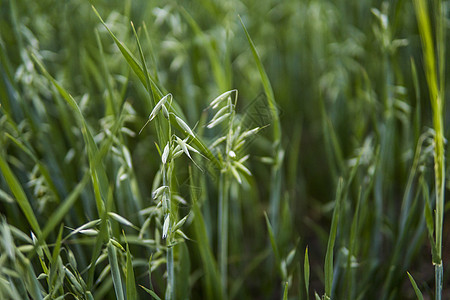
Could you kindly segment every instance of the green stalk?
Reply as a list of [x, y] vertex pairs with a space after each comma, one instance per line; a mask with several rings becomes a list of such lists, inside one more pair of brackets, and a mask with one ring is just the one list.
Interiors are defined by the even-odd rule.
[[[173, 247], [169, 247], [167, 251], [167, 265], [168, 281], [166, 289], [165, 298], [167, 300], [174, 299], [174, 294], [175, 288], [174, 290], [175, 284], [174, 268]], [[168, 239], [166, 243], [169, 243]]]
[[[171, 194], [170, 190], [171, 180], [171, 176], [173, 169], [173, 159], [167, 164], [169, 165], [162, 164], [162, 174], [163, 186], [169, 186], [169, 189], [164, 191], [165, 196], [162, 200], [168, 199], [167, 210], [164, 214], [165, 219], [169, 214], [170, 218], [168, 233], [166, 240], [167, 251], [166, 256], [166, 265], [168, 278], [167, 283], [165, 297], [166, 300], [170, 300], [175, 298], [175, 285], [174, 260], [171, 230], [174, 223], [176, 214], [171, 201]], [[149, 94], [150, 100], [156, 106], [157, 101], [152, 89], [152, 82], [149, 74], [147, 70], [147, 67], [143, 52], [137, 33], [134, 27], [133, 23], [131, 23], [138, 47], [143, 71], [145, 79], [145, 84]], [[155, 118], [156, 122], [155, 126], [160, 147], [163, 147], [168, 141], [170, 144], [171, 131], [170, 122], [166, 127], [163, 123], [163, 117], [159, 115]], [[164, 129], [167, 129], [167, 135], [164, 134]]]
[[336, 240], [338, 225], [339, 221], [340, 207], [342, 199], [343, 181], [341, 177], [338, 182], [337, 190], [336, 195], [335, 205], [332, 218], [330, 232], [328, 240], [327, 249], [325, 259], [324, 275], [325, 277], [325, 298], [328, 296], [330, 299], [332, 296], [332, 287], [334, 276], [333, 258], [334, 256], [334, 247]]
[[224, 294], [227, 286], [227, 270], [228, 260], [227, 262], [228, 254], [228, 235], [229, 213], [229, 188], [230, 184], [229, 180], [229, 176], [227, 172], [221, 172], [219, 182], [219, 221], [218, 225], [219, 245], [218, 249], [219, 267], [219, 271], [221, 279], [221, 284]]
[[[174, 221], [170, 222], [168, 231], [169, 233], [166, 240], [167, 251], [166, 256], [167, 262], [166, 264], [168, 277], [166, 291], [165, 295], [165, 299], [168, 300], [174, 299], [175, 291], [175, 283], [174, 264], [173, 247], [171, 244], [171, 239], [172, 235], [170, 234], [172, 227], [173, 222]], [[170, 186], [171, 178], [171, 171], [173, 170], [173, 166], [163, 166], [163, 172], [162, 176], [163, 180], [163, 186]], [[175, 213], [173, 211], [173, 206], [171, 202], [170, 187], [164, 192], [168, 194], [165, 199], [169, 199], [168, 204], [168, 210], [167, 214], [171, 216], [171, 219], [175, 219], [172, 216], [175, 216]], [[173, 164], [173, 160], [171, 160], [169, 164]]]
[[228, 244], [229, 218], [230, 186], [231, 182], [230, 180], [233, 175], [232, 168], [232, 162], [229, 154], [232, 150], [233, 137], [234, 133], [233, 126], [235, 114], [236, 100], [235, 98], [235, 102], [232, 106], [232, 111], [228, 121], [228, 130], [226, 138], [225, 156], [225, 160], [220, 172], [219, 185], [218, 227], [218, 249], [219, 271], [221, 278], [221, 285], [224, 298], [226, 298], [228, 273], [227, 269], [228, 263]]
[[248, 42], [251, 48], [253, 56], [259, 72], [268, 104], [273, 123], [272, 127], [273, 129], [273, 147], [272, 145], [274, 163], [273, 163], [271, 172], [270, 201], [270, 219], [272, 220], [275, 233], [277, 233], [279, 228], [279, 214], [281, 198], [281, 184], [282, 168], [284, 156], [284, 151], [281, 145], [282, 133], [280, 120], [273, 90], [268, 76], [261, 61], [260, 57], [255, 46], [241, 18], [240, 21], [245, 33]]
[[[434, 159], [436, 199], [435, 220], [435, 231], [436, 257], [432, 260], [435, 267], [435, 287], [436, 299], [440, 300], [442, 293], [443, 272], [442, 253], [442, 233], [443, 229], [445, 180], [444, 153], [445, 155], [444, 144], [443, 109], [444, 89], [444, 75], [445, 29], [443, 19], [443, 12], [441, 6], [440, 1], [434, 1], [434, 10], [436, 14], [436, 45], [437, 49], [435, 49], [428, 10], [427, 2], [423, 0], [415, 0], [414, 3], [419, 30], [423, 51], [425, 71], [433, 114], [433, 124], [435, 132], [434, 143]], [[437, 60], [435, 56], [435, 50], [437, 53]], [[436, 63], [439, 69], [436, 71]]]

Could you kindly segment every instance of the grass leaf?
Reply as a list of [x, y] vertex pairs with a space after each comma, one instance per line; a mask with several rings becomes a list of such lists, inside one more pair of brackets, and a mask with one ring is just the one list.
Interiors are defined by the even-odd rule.
[[145, 286], [140, 285], [141, 288], [153, 297], [153, 299], [160, 300], [162, 299], [153, 291], [144, 287]]
[[110, 241], [107, 246], [108, 253], [108, 257], [111, 268], [112, 278], [116, 295], [116, 299], [120, 300], [124, 300], [124, 296], [123, 292], [122, 283], [119, 266], [117, 256], [116, 248]]
[[136, 283], [133, 270], [132, 259], [128, 244], [127, 243], [126, 250], [127, 257], [126, 264], [126, 291], [127, 300], [138, 300], [136, 288]]
[[341, 196], [343, 185], [343, 181], [344, 180], [340, 179], [338, 185], [336, 196], [335, 205], [333, 213], [330, 231], [327, 248], [325, 260], [325, 266], [324, 270], [325, 276], [325, 295], [331, 298], [332, 287], [333, 277], [333, 258], [334, 246], [336, 238], [339, 220], [339, 216], [340, 206], [342, 195]]
[[306, 295], [307, 300], [309, 297], [309, 287], [310, 273], [310, 269], [308, 252], [308, 248], [307, 246], [305, 250], [304, 265], [304, 276]]
[[272, 248], [273, 254], [274, 252], [275, 261], [277, 268], [283, 280], [287, 277], [285, 273], [284, 275], [281, 267], [281, 259], [279, 253], [278, 246], [277, 246], [274, 233], [268, 217], [266, 213], [264, 213], [264, 215], [268, 232], [270, 241]]
[[0, 169], [8, 185], [14, 196], [17, 203], [21, 209], [25, 216], [32, 229], [37, 235], [38, 237], [42, 237], [42, 232], [32, 207], [20, 183], [10, 168], [6, 161], [4, 156], [0, 154]]
[[198, 250], [202, 261], [203, 271], [205, 272], [204, 281], [204, 285], [206, 292], [206, 297], [209, 299], [223, 299], [221, 283], [217, 266], [212, 253], [204, 219], [197, 200], [194, 182], [193, 181], [192, 170], [190, 167], [191, 191], [190, 192], [193, 204], [192, 210], [194, 214], [194, 219], [193, 223], [195, 234], [195, 239], [198, 245]]
[[273, 130], [274, 146], [276, 149], [279, 145], [281, 140], [281, 128], [278, 114], [278, 110], [276, 105], [275, 98], [271, 84], [257, 51], [256, 47], [251, 38], [241, 18], [239, 16], [241, 24], [243, 28], [252, 52], [253, 56], [258, 68], [261, 78], [265, 93], [267, 97], [268, 103], [273, 121]]
[[412, 276], [408, 271], [407, 274], [412, 285], [415, 292], [416, 296], [418, 300], [422, 300], [424, 299], [422, 294], [415, 281]]

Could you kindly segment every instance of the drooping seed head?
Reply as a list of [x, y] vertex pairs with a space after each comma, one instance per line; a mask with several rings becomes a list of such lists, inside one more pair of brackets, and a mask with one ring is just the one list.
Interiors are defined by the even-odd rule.
[[162, 156], [162, 163], [165, 165], [167, 161], [169, 154], [170, 150], [169, 143], [168, 141], [164, 149]]
[[214, 109], [222, 102], [227, 99], [230, 95], [232, 93], [238, 90], [229, 90], [231, 91], [227, 91], [217, 97], [213, 100], [211, 101], [210, 106]]
[[169, 228], [170, 220], [170, 214], [167, 214], [167, 215], [164, 222], [163, 227], [163, 233], [162, 237], [164, 240], [167, 236]]
[[182, 119], [177, 116], [175, 116], [177, 122], [180, 127], [186, 132], [193, 137], [195, 137], [194, 133], [193, 132], [190, 128]]

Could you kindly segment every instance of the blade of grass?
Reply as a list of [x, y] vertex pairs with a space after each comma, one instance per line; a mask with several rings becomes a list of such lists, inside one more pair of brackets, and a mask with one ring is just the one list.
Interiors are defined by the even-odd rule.
[[355, 249], [355, 245], [357, 245], [357, 232], [359, 225], [360, 204], [361, 202], [362, 194], [361, 187], [358, 196], [355, 211], [351, 225], [350, 234], [348, 254], [347, 261], [347, 283], [348, 287], [347, 289], [349, 298], [352, 299], [354, 298], [353, 293], [354, 289], [353, 288], [353, 273], [352, 258], [354, 254]]
[[107, 96], [106, 95], [107, 101], [107, 107], [106, 111], [108, 115], [109, 114], [111, 113], [115, 116], [118, 114], [116, 106], [113, 101], [113, 90], [111, 84], [110, 77], [110, 73], [106, 62], [106, 58], [100, 38], [99, 34], [97, 29], [96, 28], [95, 33], [95, 34], [97, 45], [99, 52], [101, 60], [101, 63], [104, 80], [106, 86]]
[[[151, 90], [148, 92], [153, 94], [156, 98], [160, 99], [165, 95], [158, 87], [155, 82], [148, 73], [143, 71], [136, 58], [135, 59], [130, 50], [120, 41], [116, 37], [108, 27], [99, 14], [93, 5], [92, 8], [97, 16], [101, 22], [105, 27], [121, 52], [123, 56], [133, 71], [138, 77], [146, 89], [148, 88], [147, 80], [151, 81], [150, 82]], [[212, 152], [208, 148], [200, 139], [199, 137], [194, 137], [192, 141], [216, 166], [220, 168], [221, 166], [219, 162]], [[170, 118], [171, 125], [184, 132], [180, 125], [176, 121], [176, 119], [171, 113]], [[176, 105], [175, 101], [172, 106], [168, 108], [169, 110], [177, 106]]]
[[108, 257], [111, 268], [112, 278], [115, 291], [116, 295], [116, 299], [120, 300], [124, 300], [124, 296], [123, 292], [122, 283], [119, 266], [117, 257], [116, 248], [110, 241], [107, 246]]
[[205, 48], [212, 68], [216, 83], [221, 91], [227, 90], [231, 88], [230, 80], [226, 75], [223, 66], [224, 65], [220, 60], [216, 50], [212, 46], [208, 40], [198, 24], [195, 20], [184, 7], [180, 6], [180, 10], [182, 14], [188, 22], [195, 34], [202, 40], [202, 44]]
[[63, 232], [64, 226], [65, 225], [61, 224], [59, 232], [57, 238], [56, 243], [55, 241], [55, 246], [53, 250], [51, 264], [52, 268], [51, 269], [50, 277], [50, 281], [52, 281], [52, 276], [55, 269], [54, 267], [59, 256], [61, 247], [62, 234]]
[[149, 75], [145, 59], [141, 45], [137, 34], [133, 23], [131, 21], [131, 27], [132, 25], [134, 35], [137, 43], [141, 61], [141, 63], [143, 67], [143, 71], [145, 79], [145, 84], [144, 84], [146, 88], [149, 92], [150, 97], [153, 104], [154, 105], [156, 105], [157, 100], [154, 95], [152, 90], [151, 81], [150, 75]]
[[[150, 100], [155, 108], [157, 105], [157, 100], [153, 92], [153, 88], [151, 83], [152, 81], [148, 72], [146, 63], [142, 48], [137, 34], [135, 29], [133, 23], [131, 23], [133, 30], [134, 35], [138, 46], [141, 62], [145, 79], [145, 84], [146, 88], [149, 93]], [[162, 144], [166, 144], [169, 138], [167, 133], [168, 131], [163, 128], [164, 124], [161, 120], [162, 117], [159, 113], [156, 118], [157, 118], [156, 131], [157, 131], [158, 141]], [[158, 94], [158, 98], [162, 98], [159, 96]]]
[[288, 282], [285, 282], [283, 297], [283, 300], [287, 300], [288, 298]]
[[32, 297], [32, 299], [41, 300], [43, 299], [41, 289], [41, 285], [37, 279], [37, 277], [30, 263], [27, 263], [25, 268], [27, 269], [26, 276], [27, 274], [27, 289], [30, 294]]
[[275, 233], [277, 233], [279, 228], [279, 216], [281, 196], [282, 168], [284, 153], [283, 149], [281, 147], [281, 137], [282, 139], [281, 126], [273, 90], [268, 77], [255, 46], [241, 18], [239, 17], [242, 26], [251, 49], [255, 62], [257, 65], [267, 99], [272, 120], [273, 120], [273, 155], [274, 163], [271, 170], [270, 207], [270, 214], [273, 224]]
[[136, 282], [135, 280], [132, 262], [132, 259], [128, 244], [127, 242], [126, 249], [127, 253], [126, 268], [126, 292], [127, 300], [137, 300]]
[[14, 196], [17, 203], [21, 209], [25, 216], [32, 229], [36, 234], [39, 239], [42, 235], [42, 232], [32, 207], [20, 183], [10, 168], [3, 155], [0, 155], [0, 169], [8, 185]]
[[99, 229], [94, 247], [92, 251], [92, 255], [89, 267], [88, 268], [88, 272], [87, 289], [91, 291], [94, 281], [94, 279], [96, 263], [97, 259], [99, 256], [103, 246], [108, 240], [107, 212], [105, 208], [105, 210], [101, 218], [100, 231]]
[[229, 221], [229, 190], [230, 184], [229, 175], [225, 172], [220, 174], [219, 183], [219, 191], [218, 220], [218, 252], [219, 270], [221, 278], [222, 288], [224, 292], [229, 289], [227, 288], [228, 282], [228, 255]]
[[286, 278], [285, 273], [284, 275], [281, 266], [281, 259], [279, 253], [278, 247], [276, 243], [275, 237], [272, 226], [270, 222], [266, 212], [264, 212], [264, 215], [269, 236], [270, 241], [274, 255], [277, 268], [278, 271], [283, 280], [287, 279]]
[[[122, 54], [133, 71], [138, 77], [142, 83], [143, 84], [144, 84], [147, 88], [145, 75], [141, 67], [130, 51], [122, 42], [118, 40], [114, 34], [109, 28], [103, 20], [98, 12], [94, 6], [92, 4], [92, 8], [94, 12], [104, 26], [107, 30]], [[162, 92], [161, 95], [162, 97]]]
[[162, 299], [153, 291], [141, 285], [140, 286], [141, 288], [153, 297], [153, 299], [160, 300]]
[[408, 271], [407, 274], [412, 285], [415, 292], [416, 296], [418, 300], [422, 300], [424, 299], [423, 296], [422, 292], [421, 292], [412, 276]]
[[[114, 34], [109, 28], [103, 20], [97, 10], [92, 6], [93, 11], [107, 30], [117, 46], [130, 67], [137, 76], [146, 89], [150, 88], [148, 91], [155, 94], [156, 98], [161, 98], [164, 94], [150, 77], [147, 72], [147, 77], [143, 69], [139, 64], [137, 60], [126, 46], [126, 45], [119, 40], [117, 38]], [[151, 86], [147, 86], [147, 78], [151, 79], [150, 80]]]
[[434, 161], [436, 199], [435, 222], [435, 240], [437, 251], [438, 263], [435, 263], [435, 281], [436, 299], [440, 300], [442, 296], [443, 271], [442, 254], [442, 240], [444, 209], [445, 177], [445, 170], [444, 155], [445, 157], [444, 142], [443, 108], [444, 94], [444, 68], [445, 60], [443, 56], [445, 49], [445, 28], [443, 20], [443, 13], [440, 1], [433, 1], [436, 24], [436, 42], [438, 61], [435, 57], [435, 49], [430, 21], [430, 16], [428, 10], [428, 3], [423, 0], [414, 0], [414, 4], [420, 36], [422, 44], [425, 72], [433, 114], [433, 126], [435, 131], [434, 142]]
[[305, 250], [304, 265], [304, 276], [306, 295], [306, 299], [310, 298], [309, 297], [309, 289], [310, 273], [310, 269], [308, 252], [308, 248], [307, 246]]
[[155, 82], [159, 82], [157, 62], [155, 58], [154, 51], [152, 45], [152, 44], [149, 33], [148, 32], [147, 27], [145, 22], [143, 22], [143, 27], [144, 31], [150, 51], [149, 55], [150, 55], [151, 62], [153, 65]]
[[191, 264], [188, 248], [185, 242], [178, 244], [174, 246], [174, 257], [176, 258], [175, 265], [176, 266], [175, 271], [175, 280], [176, 284], [175, 289], [175, 299], [180, 299], [187, 298], [190, 293], [191, 288], [190, 284]]
[[194, 214], [194, 219], [193, 224], [197, 243], [205, 274], [204, 279], [204, 287], [206, 291], [206, 297], [209, 299], [223, 299], [223, 294], [220, 279], [215, 260], [214, 260], [207, 233], [205, 224], [198, 202], [192, 175], [192, 169], [189, 167], [189, 174], [191, 190], [190, 192], [193, 205], [192, 209]]
[[410, 59], [411, 68], [411, 72], [413, 83], [414, 88], [416, 105], [414, 125], [415, 140], [418, 140], [420, 136], [420, 132], [421, 116], [420, 94], [420, 89], [418, 75], [416, 64], [413, 58]]
[[281, 139], [281, 127], [279, 119], [278, 112], [272, 87], [269, 79], [260, 58], [255, 45], [248, 32], [241, 18], [239, 17], [242, 27], [244, 31], [252, 52], [255, 62], [257, 65], [261, 78], [265, 93], [267, 97], [268, 103], [273, 121], [273, 127], [274, 149], [278, 149], [280, 145]]
[[338, 184], [334, 209], [332, 219], [330, 231], [325, 259], [325, 266], [324, 270], [325, 278], [325, 295], [331, 298], [331, 293], [333, 278], [333, 258], [334, 246], [336, 238], [338, 226], [339, 218], [340, 204], [342, 199], [341, 195], [343, 186], [343, 181], [341, 177]]

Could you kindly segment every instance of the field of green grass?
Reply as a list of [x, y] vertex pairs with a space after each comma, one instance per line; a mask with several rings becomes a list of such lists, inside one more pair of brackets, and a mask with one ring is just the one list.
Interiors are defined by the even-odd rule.
[[0, 0], [0, 299], [359, 299], [450, 299], [450, 220], [444, 217], [450, 206], [445, 200], [449, 166], [445, 151], [450, 112], [444, 101], [449, 98], [445, 78], [449, 74], [446, 30], [450, 23], [450, 1], [430, 0], [395, 1], [265, 0], [200, 1]]

